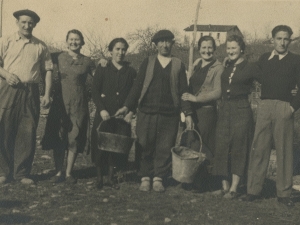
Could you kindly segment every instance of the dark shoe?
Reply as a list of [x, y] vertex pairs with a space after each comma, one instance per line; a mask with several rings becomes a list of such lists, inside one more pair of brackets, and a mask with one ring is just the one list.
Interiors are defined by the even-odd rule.
[[116, 184], [112, 181], [107, 181], [109, 182], [105, 183], [105, 186], [111, 187], [112, 189], [119, 190], [120, 188], [121, 187], [117, 184]]
[[64, 176], [60, 175], [61, 176], [56, 176], [56, 175], [50, 178], [50, 180], [51, 183], [59, 183], [64, 181], [65, 180]]
[[223, 198], [228, 199], [230, 200], [235, 199], [238, 197], [238, 193], [236, 192], [232, 192], [234, 191], [230, 192], [227, 192], [223, 197]]
[[212, 191], [211, 194], [213, 196], [223, 196], [229, 192], [229, 190], [219, 189], [221, 190]]
[[97, 180], [96, 184], [96, 188], [99, 190], [101, 190], [103, 187], [103, 181], [101, 180]]
[[192, 191], [193, 189], [193, 184], [184, 183], [183, 182], [181, 186], [182, 188], [183, 189], [187, 191]]
[[259, 198], [259, 196], [258, 195], [248, 194], [247, 195], [239, 200], [247, 202], [252, 202]]
[[76, 184], [77, 182], [77, 178], [76, 180], [73, 176], [69, 176], [65, 178], [66, 183], [71, 184]]
[[278, 202], [288, 207], [294, 207], [295, 205], [293, 201], [292, 202], [291, 198], [287, 197], [278, 197], [277, 200], [278, 198]]

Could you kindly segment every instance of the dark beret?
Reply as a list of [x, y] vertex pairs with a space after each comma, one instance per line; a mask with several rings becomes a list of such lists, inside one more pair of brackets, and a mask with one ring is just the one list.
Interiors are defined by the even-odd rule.
[[171, 31], [167, 30], [161, 30], [157, 32], [152, 38], [152, 42], [156, 42], [155, 43], [160, 40], [167, 39], [174, 39], [174, 35]]
[[40, 20], [40, 17], [33, 11], [26, 9], [24, 10], [20, 10], [13, 13], [13, 15], [16, 19], [20, 18], [18, 17], [23, 15], [30, 16], [37, 24]]

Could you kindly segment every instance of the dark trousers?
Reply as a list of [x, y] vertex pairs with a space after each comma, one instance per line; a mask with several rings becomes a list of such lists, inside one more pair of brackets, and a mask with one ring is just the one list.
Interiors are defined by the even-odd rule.
[[143, 177], [158, 177], [162, 178], [166, 177], [170, 169], [171, 165], [171, 148], [175, 146], [175, 143], [178, 130], [179, 119], [179, 115], [146, 114], [142, 112], [138, 112], [137, 117], [136, 131], [137, 135], [137, 151], [140, 151], [141, 154], [139, 175]]
[[39, 117], [40, 108], [38, 84], [25, 84], [19, 83], [17, 87], [10, 87], [5, 80], [0, 83], [0, 97], [1, 101], [0, 106], [0, 176], [6, 176], [13, 175], [15, 179], [21, 179], [28, 176], [31, 170], [35, 151], [36, 139], [36, 133]]
[[258, 107], [256, 124], [250, 157], [248, 175], [247, 192], [250, 194], [259, 195], [262, 189], [266, 175], [270, 157], [271, 150], [274, 142], [277, 158], [276, 185], [278, 197], [290, 197], [292, 191], [293, 161], [293, 115], [290, 107], [290, 103], [277, 100], [262, 100]]

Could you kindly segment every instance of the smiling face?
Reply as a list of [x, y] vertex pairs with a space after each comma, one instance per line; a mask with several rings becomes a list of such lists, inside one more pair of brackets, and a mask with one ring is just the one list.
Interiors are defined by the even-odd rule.
[[117, 42], [114, 46], [111, 52], [112, 60], [117, 63], [119, 63], [123, 62], [126, 54], [127, 49], [124, 43], [120, 42]]
[[284, 31], [280, 31], [275, 34], [275, 35], [271, 40], [273, 44], [274, 48], [277, 53], [282, 54], [286, 53], [288, 51], [288, 47], [290, 43], [290, 36], [288, 32]]
[[81, 39], [79, 35], [74, 33], [69, 33], [67, 41], [68, 49], [75, 52], [81, 51], [80, 50], [82, 46], [82, 42]]
[[206, 41], [203, 41], [201, 44], [199, 51], [200, 54], [202, 59], [204, 59], [206, 61], [211, 61], [213, 59], [214, 47], [213, 42], [210, 40]]
[[231, 61], [232, 61], [236, 60], [240, 58], [242, 54], [241, 48], [237, 42], [235, 41], [227, 41], [226, 45], [227, 45], [226, 51], [228, 56]]
[[22, 15], [23, 16], [19, 16], [18, 21], [17, 19], [16, 23], [19, 28], [19, 33], [22, 37], [29, 38], [32, 36], [32, 32], [36, 24], [32, 18], [30, 16]]

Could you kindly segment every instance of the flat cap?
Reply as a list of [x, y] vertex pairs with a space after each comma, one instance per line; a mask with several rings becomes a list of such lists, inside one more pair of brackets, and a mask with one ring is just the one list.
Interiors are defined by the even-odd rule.
[[30, 16], [37, 24], [40, 20], [40, 17], [33, 11], [26, 9], [22, 10], [20, 10], [13, 13], [13, 15], [16, 19], [20, 18], [18, 17], [23, 15]]
[[167, 30], [161, 30], [157, 32], [152, 38], [152, 42], [156, 42], [160, 40], [167, 39], [174, 39], [174, 35], [171, 31]]

